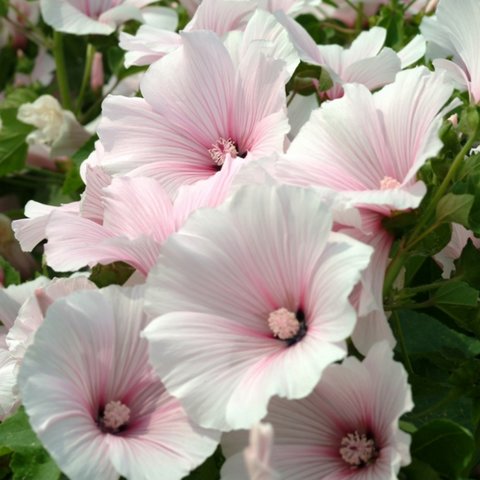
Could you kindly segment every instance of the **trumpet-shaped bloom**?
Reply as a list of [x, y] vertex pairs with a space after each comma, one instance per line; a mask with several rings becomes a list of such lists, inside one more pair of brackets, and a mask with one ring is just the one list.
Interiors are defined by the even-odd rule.
[[208, 178], [221, 169], [227, 156], [244, 158], [248, 161], [278, 151], [282, 151], [288, 124], [285, 111], [284, 62], [266, 58], [253, 47], [237, 66], [219, 38], [211, 32], [183, 32], [183, 46], [150, 67], [143, 78], [141, 88], [144, 98], [109, 97], [103, 104], [103, 117], [98, 131], [105, 153], [100, 165], [111, 174], [155, 177], [171, 195], [182, 185]]
[[[413, 408], [410, 389], [403, 365], [392, 360], [392, 352], [386, 343], [382, 342], [372, 348], [362, 363], [351, 356], [340, 365], [332, 365], [328, 367], [319, 383], [307, 398], [291, 401], [275, 398], [271, 401], [265, 421], [272, 424], [275, 434], [271, 455], [271, 465], [279, 474], [281, 480], [309, 480], [313, 478], [323, 480], [395, 480], [401, 466], [407, 465], [410, 461], [409, 449], [410, 437], [398, 428], [399, 417]], [[237, 461], [238, 454], [227, 459], [222, 471], [222, 480], [248, 480], [246, 476], [231, 476], [229, 464]], [[243, 447], [231, 433], [228, 448], [238, 450]]]
[[394, 81], [396, 74], [403, 68], [417, 61], [425, 52], [425, 43], [421, 36], [416, 36], [399, 54], [384, 46], [386, 38], [386, 29], [374, 26], [371, 30], [363, 32], [355, 39], [350, 47], [345, 49], [338, 45], [316, 45], [314, 41], [303, 27], [292, 19], [287, 17], [283, 12], [277, 12], [276, 17], [288, 31], [293, 42], [302, 60], [315, 65], [319, 65], [327, 70], [334, 84], [332, 88], [321, 94], [329, 98], [337, 98], [343, 96], [343, 85], [349, 83], [358, 83], [366, 86], [370, 91]]
[[[478, 55], [478, 47], [480, 40], [478, 26], [480, 22], [480, 10], [477, 0], [464, 0], [460, 6], [455, 0], [440, 0], [436, 10], [436, 14], [432, 17], [424, 17], [420, 28], [423, 35], [429, 43], [429, 56], [435, 59], [433, 63], [436, 69], [446, 70], [459, 87], [467, 89], [472, 100], [476, 103], [480, 103], [480, 61]], [[452, 60], [445, 60], [444, 57], [452, 57]]]
[[[189, 23], [185, 27], [184, 31], [207, 30], [211, 31], [222, 37], [232, 32], [239, 33], [247, 28], [247, 23], [253, 22], [254, 27], [250, 25], [250, 31], [243, 40], [248, 42], [262, 38], [279, 45], [274, 47], [274, 58], [281, 58], [282, 50], [289, 41], [288, 38], [278, 38], [287, 34], [278, 32], [283, 29], [267, 18], [264, 14], [281, 11], [290, 16], [295, 16], [318, 5], [319, 0], [252, 0], [248, 1], [228, 0], [204, 0]], [[120, 33], [120, 46], [126, 50], [125, 62], [126, 66], [135, 65], [146, 65], [150, 64], [179, 47], [182, 43], [182, 36], [165, 29], [156, 28], [149, 25], [145, 25], [140, 27], [135, 36], [125, 33]], [[290, 50], [286, 54], [288, 60]]]
[[38, 217], [16, 222], [15, 227], [17, 237], [24, 248], [31, 248], [44, 239], [48, 240], [45, 250], [47, 264], [57, 271], [73, 271], [82, 267], [121, 261], [128, 263], [145, 276], [155, 263], [162, 244], [170, 234], [180, 228], [191, 213], [198, 208], [219, 205], [228, 195], [235, 177], [245, 162], [240, 158], [227, 158], [223, 168], [214, 175], [193, 185], [186, 185], [180, 188], [173, 202], [157, 180], [143, 177], [134, 178], [126, 177], [112, 178], [99, 167], [87, 166], [85, 173], [86, 189], [80, 204], [74, 212], [64, 208], [50, 209], [40, 208]]
[[278, 170], [280, 178], [297, 184], [325, 186], [341, 192], [346, 192], [356, 204], [388, 215], [390, 211], [417, 207], [425, 192], [424, 183], [416, 181], [416, 173], [428, 158], [435, 156], [442, 146], [438, 133], [442, 121], [443, 107], [453, 92], [453, 88], [442, 75], [433, 74], [422, 66], [398, 74], [394, 83], [373, 94], [361, 85], [346, 85], [344, 97], [324, 104], [314, 112], [291, 144], [283, 162], [279, 162]]
[[356, 318], [347, 298], [370, 259], [371, 248], [342, 234], [332, 233], [331, 202], [313, 190], [286, 186], [274, 187], [248, 186], [241, 189], [219, 208], [200, 210], [190, 217], [183, 229], [171, 236], [162, 249], [158, 262], [147, 279], [147, 308], [150, 315], [160, 315], [143, 331], [150, 344], [150, 359], [170, 392], [181, 400], [188, 413], [201, 425], [226, 430], [251, 427], [265, 415], [269, 399], [274, 395], [290, 398], [300, 398], [310, 394], [327, 365], [345, 356], [345, 340], [352, 332]]
[[217, 444], [218, 434], [194, 426], [189, 420], [179, 402], [168, 394], [148, 362], [147, 342], [138, 336], [148, 321], [143, 311], [143, 289], [112, 286], [100, 291], [77, 292], [52, 304], [25, 357], [19, 376], [21, 395], [33, 429], [61, 469], [73, 480], [99, 479], [114, 480], [121, 475], [130, 479], [158, 479], [159, 471], [164, 480], [180, 480], [212, 453]]
[[96, 288], [94, 284], [83, 277], [49, 280], [43, 276], [19, 286], [13, 286], [0, 290], [0, 319], [4, 326], [1, 336], [0, 347], [0, 369], [2, 381], [2, 386], [0, 392], [0, 418], [4, 418], [15, 411], [20, 402], [17, 384], [18, 369], [21, 364], [26, 350], [31, 343], [37, 329], [43, 321], [45, 311], [53, 300], [63, 297], [75, 290]]
[[422, 181], [416, 181], [416, 173], [428, 158], [437, 154], [442, 145], [438, 135], [443, 113], [442, 109], [454, 89], [441, 75], [431, 73], [425, 68], [421, 67], [399, 73], [394, 83], [372, 95], [363, 85], [346, 85], [343, 98], [325, 103], [313, 113], [292, 143], [284, 159], [277, 164], [278, 177], [286, 182], [303, 185], [315, 185], [329, 187], [347, 196], [353, 204], [362, 208], [367, 226], [364, 232], [359, 232], [354, 236], [376, 247], [371, 266], [364, 273], [362, 281], [363, 289], [356, 305], [361, 316], [366, 316], [373, 312], [364, 323], [359, 319], [354, 338], [360, 342], [356, 346], [365, 353], [373, 341], [379, 340], [379, 335], [393, 343], [393, 337], [385, 320], [382, 304], [383, 278], [393, 237], [382, 230], [381, 217], [390, 215], [391, 211], [417, 207], [425, 193], [425, 187]]
[[165, 24], [165, 17], [171, 19], [171, 13], [162, 8], [144, 8], [156, 0], [40, 0], [41, 11], [44, 21], [58, 31], [80, 35], [94, 34], [101, 35], [110, 35], [120, 24], [133, 19], [161, 25]]

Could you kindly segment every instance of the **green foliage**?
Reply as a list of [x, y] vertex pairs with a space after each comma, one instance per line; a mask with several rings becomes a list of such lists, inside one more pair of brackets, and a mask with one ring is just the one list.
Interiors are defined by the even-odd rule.
[[220, 447], [218, 447], [214, 454], [210, 457], [200, 466], [189, 474], [184, 480], [220, 480], [220, 471], [221, 467], [225, 460], [221, 451]]
[[411, 451], [412, 456], [419, 460], [424, 462], [438, 472], [445, 475], [449, 478], [458, 479], [468, 466], [475, 450], [475, 442], [473, 436], [469, 431], [457, 424], [448, 420], [435, 420], [425, 425], [415, 432], [412, 438]]
[[452, 193], [448, 193], [444, 197], [440, 199], [436, 209], [437, 222], [447, 223], [452, 222], [460, 224], [468, 227], [469, 220], [468, 222], [470, 212], [474, 202], [474, 196], [470, 194], [465, 194], [457, 195]]
[[98, 138], [97, 135], [93, 135], [85, 143], [71, 158], [71, 162], [67, 164], [67, 170], [65, 180], [62, 189], [62, 193], [75, 199], [79, 198], [81, 192], [84, 188], [84, 184], [79, 173], [79, 169], [81, 164], [90, 154], [94, 149], [95, 142]]
[[2, 91], [7, 85], [10, 80], [13, 76], [15, 71], [17, 59], [15, 48], [8, 46], [0, 49], [0, 91]]
[[33, 130], [32, 126], [25, 124], [16, 119], [17, 110], [13, 108], [0, 111], [0, 117], [3, 123], [3, 127], [0, 131], [0, 177], [10, 173], [19, 171], [24, 167], [28, 149], [26, 138], [29, 133]]
[[20, 284], [21, 280], [19, 272], [14, 269], [7, 260], [0, 256], [0, 267], [3, 271], [4, 276], [3, 283], [4, 287], [8, 287], [10, 285], [16, 285]]
[[0, 426], [0, 444], [5, 454], [9, 450], [10, 468], [13, 474], [13, 480], [29, 479], [42, 480], [56, 480], [60, 478], [61, 472], [43, 447], [35, 434], [31, 428], [26, 413], [21, 407], [15, 415], [5, 420]]
[[0, 17], [4, 17], [7, 15], [9, 7], [9, 0], [0, 0]]
[[134, 271], [134, 268], [123, 262], [115, 262], [107, 265], [98, 265], [94, 267], [90, 276], [90, 280], [96, 284], [100, 288], [113, 284], [122, 285], [127, 281]]

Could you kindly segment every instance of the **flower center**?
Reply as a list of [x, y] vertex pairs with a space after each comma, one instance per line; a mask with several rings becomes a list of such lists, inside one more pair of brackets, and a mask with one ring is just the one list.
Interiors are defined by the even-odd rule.
[[368, 437], [364, 434], [360, 434], [356, 431], [348, 434], [341, 440], [341, 446], [339, 451], [342, 458], [345, 462], [353, 467], [363, 467], [373, 462], [377, 456], [378, 452], [374, 440]]
[[217, 143], [212, 144], [212, 148], [208, 150], [215, 166], [220, 168], [224, 163], [228, 153], [232, 158], [236, 157], [238, 153], [236, 145], [230, 138], [226, 139], [222, 137], [217, 140]]
[[130, 409], [120, 401], [109, 401], [102, 412], [99, 416], [98, 424], [102, 431], [106, 433], [118, 433], [124, 429], [130, 420]]
[[268, 319], [268, 324], [275, 337], [286, 342], [288, 346], [295, 344], [305, 336], [307, 327], [306, 329], [305, 317], [303, 311], [299, 310], [295, 313], [292, 312], [282, 307], [270, 313]]
[[380, 185], [380, 189], [382, 190], [386, 190], [395, 189], [401, 186], [400, 182], [393, 178], [388, 176], [386, 176], [381, 180]]

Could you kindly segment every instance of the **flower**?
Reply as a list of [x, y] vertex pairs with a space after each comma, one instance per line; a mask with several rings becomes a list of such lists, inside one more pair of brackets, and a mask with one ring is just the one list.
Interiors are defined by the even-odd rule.
[[144, 8], [156, 0], [40, 0], [41, 11], [44, 21], [57, 31], [79, 35], [95, 34], [100, 35], [110, 35], [121, 24], [132, 19], [142, 22], [163, 24], [163, 17], [171, 18], [171, 13], [164, 11], [169, 9], [158, 8], [154, 7]]
[[[433, 74], [422, 66], [398, 74], [394, 82], [373, 95], [362, 85], [346, 85], [344, 97], [325, 103], [313, 112], [291, 144], [284, 158], [277, 163], [277, 179], [299, 185], [313, 185], [331, 188], [350, 199], [351, 205], [361, 208], [365, 224], [362, 232], [353, 233], [351, 229], [347, 233], [376, 247], [370, 267], [363, 274], [363, 290], [360, 296], [359, 305], [371, 305], [371, 308], [360, 308], [359, 313], [363, 316], [374, 310], [383, 310], [382, 294], [383, 278], [393, 237], [382, 229], [381, 219], [394, 211], [417, 207], [426, 192], [424, 183], [416, 180], [416, 173], [428, 158], [435, 156], [443, 145], [438, 135], [444, 112], [443, 108], [453, 91], [452, 87], [441, 74]], [[366, 353], [371, 343], [365, 343], [365, 339], [371, 338], [372, 343], [379, 340], [378, 333], [385, 332], [385, 338], [393, 339], [383, 315], [374, 315], [374, 319], [382, 321], [381, 327], [374, 321], [365, 323], [359, 320], [357, 326], [376, 325], [371, 334], [367, 332], [357, 337], [363, 337], [361, 350]]]
[[0, 309], [0, 319], [5, 326], [0, 347], [0, 361], [2, 372], [2, 392], [0, 396], [0, 410], [2, 419], [15, 411], [20, 402], [18, 394], [17, 380], [18, 370], [22, 362], [26, 350], [32, 342], [35, 332], [42, 323], [47, 309], [54, 300], [61, 298], [76, 290], [95, 289], [95, 285], [85, 277], [81, 276], [73, 278], [66, 278], [49, 280], [44, 277], [40, 277], [36, 280], [29, 282], [17, 287], [11, 286], [5, 289], [0, 289], [0, 300], [3, 305]]
[[[467, 89], [473, 102], [480, 103], [480, 63], [478, 57], [478, 46], [480, 39], [477, 26], [480, 22], [480, 11], [477, 0], [464, 0], [459, 8], [459, 3], [454, 0], [440, 0], [434, 16], [424, 18], [420, 27], [421, 32], [428, 42], [428, 51], [429, 57], [434, 59], [433, 63], [436, 69], [445, 70], [460, 88]], [[446, 60], [445, 57], [452, 57], [452, 60]]]
[[242, 188], [217, 209], [202, 209], [192, 215], [181, 230], [169, 238], [162, 248], [158, 262], [147, 279], [146, 307], [150, 315], [158, 317], [143, 331], [150, 344], [150, 359], [169, 391], [180, 400], [191, 417], [202, 426], [225, 430], [250, 427], [265, 415], [268, 402], [273, 395], [298, 398], [308, 395], [317, 383], [327, 365], [346, 356], [345, 340], [352, 332], [356, 318], [347, 298], [370, 259], [371, 248], [344, 235], [331, 232], [332, 224], [331, 202], [315, 191], [287, 186], [248, 186]]
[[[275, 437], [271, 452], [271, 465], [279, 474], [279, 479], [318, 480], [396, 480], [400, 467], [410, 463], [409, 447], [410, 437], [399, 429], [398, 422], [401, 415], [413, 408], [411, 392], [403, 365], [392, 360], [392, 350], [383, 342], [374, 346], [362, 362], [353, 357], [346, 358], [341, 365], [332, 365], [328, 367], [319, 383], [307, 398], [291, 401], [277, 398], [272, 399], [265, 421], [273, 426]], [[229, 443], [229, 448], [239, 450], [243, 444], [232, 434], [227, 434], [225, 441]], [[221, 474], [230, 472], [230, 463], [237, 462], [239, 453], [227, 459]], [[222, 480], [245, 480], [249, 477], [224, 474]]]
[[332, 99], [341, 97], [343, 93], [343, 85], [349, 83], [356, 83], [365, 85], [370, 91], [392, 82], [399, 71], [417, 61], [425, 52], [425, 42], [419, 34], [401, 51], [397, 53], [390, 48], [384, 47], [387, 31], [381, 27], [374, 27], [368, 31], [361, 32], [348, 48], [343, 48], [338, 45], [316, 45], [314, 41], [303, 27], [291, 18], [287, 17], [283, 12], [277, 12], [275, 16], [288, 31], [301, 59], [308, 63], [321, 66], [329, 73], [334, 85], [325, 92], [321, 92], [320, 96]]
[[71, 111], [63, 110], [57, 99], [49, 95], [42, 95], [31, 103], [24, 103], [19, 107], [17, 117], [21, 121], [37, 128], [27, 136], [27, 141], [34, 146], [36, 144], [51, 147], [51, 157], [72, 154], [82, 146], [89, 137], [88, 133], [77, 121]]
[[77, 292], [52, 304], [30, 347], [27, 351], [18, 377], [22, 399], [33, 429], [59, 466], [72, 480], [90, 478], [117, 479], [119, 475], [134, 479], [158, 479], [158, 472], [166, 480], [179, 480], [213, 453], [218, 441], [218, 433], [199, 428], [190, 422], [179, 402], [168, 394], [148, 363], [147, 344], [138, 334], [148, 321], [143, 311], [143, 289], [112, 286], [103, 290]]
[[172, 196], [182, 184], [190, 184], [214, 175], [220, 169], [227, 154], [249, 161], [282, 150], [288, 127], [285, 109], [284, 63], [264, 56], [254, 48], [236, 64], [219, 38], [210, 31], [182, 32], [183, 46], [150, 67], [142, 79], [141, 90], [144, 98], [125, 98], [110, 96], [105, 100], [98, 132], [105, 153], [100, 165], [111, 175], [149, 176], [156, 178]]

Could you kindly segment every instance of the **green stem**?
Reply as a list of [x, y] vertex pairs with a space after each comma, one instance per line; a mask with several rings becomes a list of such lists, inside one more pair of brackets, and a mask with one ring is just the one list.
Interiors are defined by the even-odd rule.
[[84, 98], [90, 81], [93, 61], [96, 49], [93, 45], [89, 43], [87, 47], [84, 72], [81, 85], [77, 101], [76, 108], [77, 115], [81, 114]]
[[409, 294], [413, 294], [420, 293], [436, 289], [441, 287], [447, 284], [457, 282], [461, 279], [459, 277], [455, 277], [447, 280], [443, 280], [430, 283], [431, 284], [422, 285], [415, 287], [411, 287], [405, 288], [405, 291]]
[[57, 81], [60, 93], [62, 104], [65, 109], [72, 110], [72, 106], [69, 87], [64, 54], [63, 43], [63, 38], [61, 32], [54, 31], [53, 37], [54, 39], [53, 51], [56, 65], [56, 73]]
[[415, 229], [410, 236], [413, 242], [413, 243], [407, 245], [408, 249], [418, 241], [416, 238], [424, 226], [431, 218], [435, 212], [438, 202], [444, 195], [448, 189], [452, 180], [463, 163], [465, 157], [472, 147], [477, 135], [479, 127], [477, 126], [474, 132], [470, 137], [460, 152], [456, 156], [445, 177], [432, 198], [425, 212], [420, 219]]
[[413, 375], [414, 373], [412, 365], [409, 358], [404, 336], [399, 317], [397, 312], [393, 311], [392, 315], [395, 325], [395, 329], [397, 334], [397, 338], [401, 350], [405, 365], [405, 367], [409, 375]]
[[394, 283], [407, 257], [407, 252], [401, 244], [397, 252], [397, 253], [388, 266], [386, 271], [383, 288], [383, 294], [384, 298], [389, 296]]
[[409, 250], [428, 234], [435, 229], [438, 225], [432, 225], [424, 232], [420, 234], [425, 225], [430, 221], [436, 210], [437, 204], [447, 191], [452, 180], [455, 176], [462, 164], [466, 155], [470, 150], [476, 138], [479, 128], [477, 124], [475, 130], [459, 153], [456, 156], [445, 177], [433, 196], [427, 208], [424, 213], [420, 218], [414, 230], [409, 237], [399, 249], [396, 256], [392, 260], [387, 269], [384, 282], [383, 292], [384, 298], [388, 297], [395, 281], [408, 255]]

